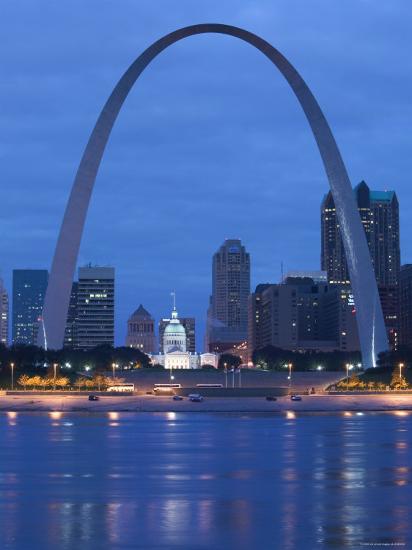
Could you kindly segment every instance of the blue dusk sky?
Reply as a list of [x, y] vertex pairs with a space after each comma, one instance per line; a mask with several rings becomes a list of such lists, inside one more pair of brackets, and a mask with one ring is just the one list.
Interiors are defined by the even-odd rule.
[[[411, 177], [412, 77], [412, 4], [406, 0], [250, 0], [2, 0], [0, 14], [0, 145], [1, 179], [0, 208], [0, 273], [10, 291], [12, 268], [49, 268], [62, 216], [81, 154], [100, 110], [118, 79], [134, 59], [157, 38], [180, 27], [196, 23], [217, 22], [244, 27], [271, 42], [294, 64], [314, 93], [333, 130], [353, 184], [364, 178], [373, 189], [395, 189], [400, 200], [402, 263], [412, 262], [411, 220], [408, 214], [412, 209]], [[199, 349], [211, 285], [211, 256], [226, 238], [241, 238], [251, 255], [253, 288], [259, 282], [278, 282], [282, 260], [285, 270], [320, 269], [320, 201], [329, 188], [314, 140], [296, 98], [271, 63], [252, 47], [230, 36], [204, 35], [185, 39], [158, 56], [138, 81], [119, 116], [99, 172], [82, 243], [79, 262], [116, 266], [116, 344], [124, 343], [127, 316], [141, 303], [158, 319], [169, 314], [171, 304], [170, 291], [176, 290], [179, 313], [197, 318]]]

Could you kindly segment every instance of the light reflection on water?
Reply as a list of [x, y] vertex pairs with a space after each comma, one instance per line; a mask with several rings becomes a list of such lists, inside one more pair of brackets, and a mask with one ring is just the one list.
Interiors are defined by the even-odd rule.
[[0, 511], [2, 524], [0, 549], [56, 548], [60, 550], [113, 548], [212, 549], [271, 549], [354, 548], [364, 544], [405, 543], [407, 549], [411, 544], [411, 488], [412, 482], [411, 415], [401, 410], [383, 414], [369, 413], [358, 415], [349, 411], [336, 415], [289, 413], [284, 415], [186, 414], [179, 413], [153, 414], [112, 413], [95, 415], [54, 412], [49, 414], [0, 413]]

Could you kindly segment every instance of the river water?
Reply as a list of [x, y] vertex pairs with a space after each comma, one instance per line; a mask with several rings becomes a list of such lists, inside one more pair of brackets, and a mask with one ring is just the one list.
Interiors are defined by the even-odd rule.
[[307, 550], [322, 548], [412, 547], [412, 413], [296, 414], [124, 413], [82, 414], [78, 413], [0, 413], [0, 549], [104, 550], [108, 549]]

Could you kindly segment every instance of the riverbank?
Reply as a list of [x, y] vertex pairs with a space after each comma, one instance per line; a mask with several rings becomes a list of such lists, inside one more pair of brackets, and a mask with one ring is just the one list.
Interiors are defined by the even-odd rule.
[[289, 397], [281, 397], [274, 401], [268, 401], [264, 398], [257, 397], [227, 398], [206, 398], [203, 402], [194, 403], [186, 399], [179, 401], [174, 401], [171, 397], [145, 396], [101, 396], [97, 402], [89, 401], [87, 396], [62, 395], [56, 396], [14, 396], [0, 396], [0, 412], [46, 412], [50, 411], [71, 412], [101, 413], [116, 412], [265, 412], [333, 412], [392, 411], [390, 410], [412, 411], [412, 395], [387, 394], [383, 395], [361, 395], [315, 395], [303, 396], [301, 401], [291, 401]]

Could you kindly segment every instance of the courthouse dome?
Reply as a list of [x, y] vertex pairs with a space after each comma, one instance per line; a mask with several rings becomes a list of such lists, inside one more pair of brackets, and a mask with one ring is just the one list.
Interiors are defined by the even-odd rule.
[[182, 335], [186, 336], [186, 332], [184, 327], [180, 322], [178, 318], [178, 314], [176, 310], [174, 309], [172, 313], [172, 318], [166, 327], [164, 333], [170, 335], [170, 334], [177, 335]]

